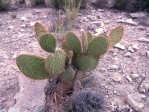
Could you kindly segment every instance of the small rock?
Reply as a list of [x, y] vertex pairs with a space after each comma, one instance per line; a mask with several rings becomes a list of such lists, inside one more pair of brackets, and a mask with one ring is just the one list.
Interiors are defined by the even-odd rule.
[[129, 52], [134, 53], [135, 52], [133, 48], [130, 46], [129, 45], [128, 50]]
[[139, 26], [138, 29], [142, 31], [146, 30], [147, 29], [143, 26]]
[[119, 23], [124, 23], [132, 25], [138, 25], [138, 23], [137, 23], [131, 19], [125, 19], [127, 20], [121, 19], [119, 20], [115, 20]]
[[21, 21], [27, 21], [28, 19], [24, 16], [22, 16], [21, 19]]
[[132, 54], [133, 53], [128, 52], [123, 56], [126, 57], [130, 58]]
[[132, 80], [130, 76], [126, 76], [126, 79], [130, 82], [132, 82]]
[[149, 52], [148, 50], [146, 54], [147, 58], [149, 58]]
[[124, 50], [126, 49], [125, 46], [119, 43], [114, 46], [119, 49]]
[[26, 24], [19, 25], [23, 28], [27, 27], [26, 26]]
[[33, 27], [34, 26], [36, 22], [30, 22], [30, 26]]
[[139, 74], [131, 74], [131, 78], [135, 79], [139, 77]]
[[145, 38], [139, 38], [138, 41], [142, 42], [146, 42], [149, 43], [149, 39]]
[[102, 28], [97, 28], [99, 29], [95, 29], [95, 32], [97, 32], [93, 35], [97, 36], [103, 33], [104, 33], [104, 29]]
[[137, 44], [133, 44], [135, 45], [132, 45], [132, 48], [137, 51], [138, 49], [139, 51], [139, 48]]
[[130, 13], [130, 16], [135, 19], [137, 18], [141, 18], [146, 17], [146, 14], [142, 12], [137, 12], [135, 13]]
[[111, 70], [116, 70], [120, 68], [116, 65], [112, 65], [108, 68]]
[[9, 29], [12, 30], [14, 29], [14, 26], [8, 26]]
[[122, 78], [120, 74], [114, 74], [113, 79], [112, 77], [113, 81], [118, 82], [119, 82], [123, 79]]

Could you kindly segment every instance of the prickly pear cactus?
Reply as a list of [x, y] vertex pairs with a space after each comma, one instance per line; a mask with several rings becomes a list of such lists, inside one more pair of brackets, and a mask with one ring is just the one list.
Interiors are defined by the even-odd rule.
[[65, 37], [64, 40], [64, 44], [63, 42], [62, 48], [66, 50], [67, 51], [71, 51], [69, 50], [74, 51], [72, 52], [76, 55], [81, 54], [81, 45], [80, 41], [76, 35], [72, 32], [68, 32]]
[[66, 54], [63, 50], [59, 50], [57, 51], [53, 54], [50, 54], [46, 60], [45, 61], [45, 67], [49, 74], [53, 76], [56, 75], [62, 74], [65, 70], [66, 58]]
[[48, 31], [41, 23], [37, 22], [34, 27], [37, 39], [41, 48], [49, 53], [48, 57], [45, 59], [40, 58], [36, 56], [30, 55], [21, 55], [16, 59], [17, 65], [21, 72], [30, 78], [39, 80], [42, 79], [47, 79], [57, 75], [61, 78], [61, 81], [68, 84], [72, 82], [72, 84], [74, 79], [75, 81], [77, 71], [85, 72], [94, 70], [98, 65], [99, 61], [100, 58], [103, 57], [106, 52], [107, 52], [108, 48], [113, 46], [120, 41], [123, 35], [124, 29], [121, 25], [113, 29], [111, 33], [107, 36], [104, 34], [95, 37], [89, 32], [82, 32], [82, 40], [81, 42], [74, 32], [70, 32], [66, 33], [64, 38], [62, 44], [61, 48], [56, 48], [57, 39], [50, 33]]
[[41, 23], [39, 22], [35, 23], [34, 27], [37, 40], [38, 39], [44, 34], [48, 33], [48, 29], [41, 24], [43, 23]]
[[65, 83], [72, 82], [75, 76], [75, 72], [73, 68], [72, 67], [68, 67], [70, 68], [66, 69], [62, 76], [61, 81]]
[[48, 34], [45, 34], [40, 37], [39, 38], [39, 43], [42, 49], [48, 52], [52, 52], [52, 54], [55, 50], [56, 46], [56, 41], [55, 37], [51, 34], [47, 33]]
[[115, 28], [111, 31], [111, 32], [109, 36], [110, 46], [112, 47], [119, 42], [122, 38], [124, 33], [124, 29], [123, 26], [119, 26]]
[[21, 56], [17, 57], [17, 65], [21, 72], [23, 72], [23, 74], [24, 74], [28, 77], [34, 79], [38, 79], [36, 80], [41, 79], [46, 79], [50, 77], [48, 73], [45, 69], [44, 67], [45, 65], [44, 59], [34, 56], [30, 55], [19, 55]]
[[99, 56], [103, 54], [108, 50], [109, 46], [109, 42], [107, 38], [108, 37], [102, 36], [104, 35], [100, 35], [96, 37], [92, 39], [92, 40], [89, 44], [87, 54], [87, 56], [91, 57], [95, 57]]

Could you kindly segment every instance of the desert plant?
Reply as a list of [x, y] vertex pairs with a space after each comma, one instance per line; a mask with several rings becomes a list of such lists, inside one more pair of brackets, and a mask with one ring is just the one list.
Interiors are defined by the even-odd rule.
[[74, 93], [72, 96], [71, 100], [68, 101], [64, 106], [64, 112], [103, 112], [105, 109], [105, 105], [106, 107], [105, 102], [106, 102], [104, 97], [101, 93], [101, 92], [96, 90], [90, 89], [83, 89], [81, 90], [80, 90]]
[[3, 10], [8, 9], [11, 2], [11, 0], [0, 0], [0, 10]]
[[23, 54], [16, 58], [17, 65], [21, 72], [28, 77], [37, 80], [49, 79], [57, 77], [57, 80], [55, 84], [60, 84], [52, 91], [59, 91], [57, 90], [62, 84], [69, 86], [62, 94], [78, 89], [82, 86], [76, 86], [85, 75], [85, 72], [91, 71], [95, 69], [98, 65], [99, 59], [107, 52], [109, 48], [114, 46], [116, 44], [122, 39], [124, 28], [121, 26], [114, 28], [111, 32], [109, 36], [107, 36], [104, 34], [99, 35], [95, 37], [90, 33], [88, 32], [82, 32], [82, 42], [75, 33], [71, 32], [66, 33], [64, 38], [61, 44], [61, 47], [56, 47], [57, 43], [57, 40], [54, 35], [50, 34], [46, 28], [40, 23], [37, 22], [34, 26], [34, 28], [36, 33], [36, 37], [38, 41], [41, 48], [49, 53], [49, 56], [45, 59], [36, 56]]

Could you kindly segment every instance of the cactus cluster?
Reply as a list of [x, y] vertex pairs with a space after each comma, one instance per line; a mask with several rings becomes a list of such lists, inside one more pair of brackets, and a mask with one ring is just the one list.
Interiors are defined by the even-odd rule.
[[99, 60], [107, 51], [110, 47], [112, 47], [116, 44], [122, 39], [124, 28], [121, 26], [114, 28], [108, 36], [104, 34], [99, 35], [95, 37], [89, 32], [82, 31], [82, 39], [78, 38], [78, 37], [75, 33], [71, 32], [66, 33], [60, 48], [56, 48], [57, 42], [57, 40], [55, 36], [48, 32], [47, 28], [44, 27], [41, 23], [37, 22], [34, 26], [36, 37], [42, 49], [48, 52], [49, 52], [49, 56], [45, 59], [38, 57], [30, 55], [21, 55], [16, 59], [18, 68], [28, 77], [39, 80], [43, 79], [47, 79], [51, 78], [55, 76], [59, 76], [60, 77], [62, 82], [70, 82], [74, 80], [75, 79], [76, 71], [80, 70], [81, 71], [85, 72], [90, 71], [94, 69], [98, 66]]

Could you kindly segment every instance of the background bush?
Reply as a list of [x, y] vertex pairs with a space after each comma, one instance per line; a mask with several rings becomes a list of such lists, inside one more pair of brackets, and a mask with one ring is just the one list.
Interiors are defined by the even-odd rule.
[[132, 11], [148, 11], [149, 13], [149, 0], [115, 0], [114, 8], [121, 10]]
[[[78, 7], [81, 0], [52, 0], [52, 2], [53, 6], [57, 9], [68, 9], [66, 8], [70, 9], [76, 7], [77, 8]], [[85, 5], [86, 1], [84, 0], [82, 0], [81, 6], [82, 8], [86, 6]]]
[[9, 8], [11, 1], [12, 0], [0, 0], [0, 10], [4, 10]]

